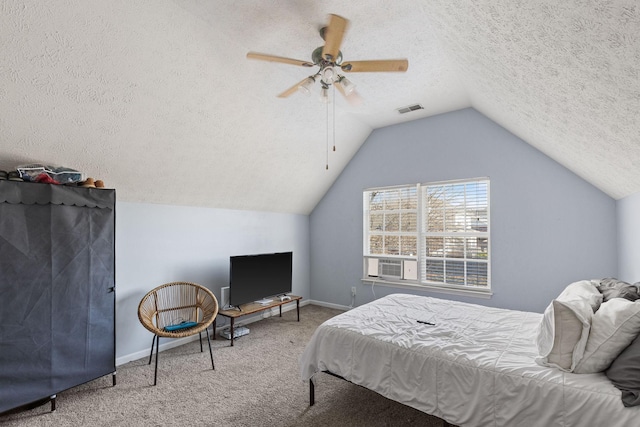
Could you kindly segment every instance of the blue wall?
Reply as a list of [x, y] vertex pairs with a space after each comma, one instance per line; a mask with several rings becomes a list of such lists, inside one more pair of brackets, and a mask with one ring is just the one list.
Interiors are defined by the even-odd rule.
[[356, 306], [368, 302], [385, 294], [408, 290], [377, 285], [372, 291], [371, 285], [362, 283], [362, 190], [372, 187], [489, 176], [491, 183], [491, 233], [492, 289], [494, 294], [490, 300], [420, 291], [415, 293], [500, 307], [542, 312], [548, 303], [570, 282], [581, 279], [615, 276], [617, 271], [616, 204], [613, 199], [473, 109], [466, 109], [375, 130], [310, 215], [311, 269], [311, 299], [349, 306], [351, 286], [357, 287]]
[[293, 278], [293, 293], [308, 299], [310, 295], [309, 282], [309, 216], [301, 215], [131, 203], [118, 202], [116, 208], [116, 357], [119, 364], [146, 355], [151, 344], [152, 334], [142, 327], [137, 317], [137, 307], [144, 294], [158, 285], [174, 281], [190, 281], [209, 287], [220, 300], [220, 288], [229, 285], [229, 256], [247, 254], [294, 251]]
[[619, 245], [618, 252], [619, 256], [618, 271], [619, 279], [632, 283], [640, 281], [640, 220], [640, 193], [636, 193], [618, 201], [617, 206], [618, 240]]

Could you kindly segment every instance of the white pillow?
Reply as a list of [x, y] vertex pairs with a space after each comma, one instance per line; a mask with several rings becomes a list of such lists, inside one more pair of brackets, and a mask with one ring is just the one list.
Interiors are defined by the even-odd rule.
[[558, 297], [557, 300], [565, 301], [574, 300], [584, 300], [591, 306], [594, 313], [598, 310], [603, 301], [603, 296], [597, 287], [601, 282], [597, 280], [582, 280], [569, 284]]
[[602, 304], [592, 319], [592, 324], [584, 355], [582, 359], [575, 368], [574, 373], [594, 373], [606, 370], [615, 359], [635, 338], [640, 332], [640, 301], [636, 303], [623, 298], [614, 298]]
[[556, 367], [565, 371], [572, 372], [583, 356], [589, 335], [593, 313], [600, 305], [602, 301], [602, 296], [595, 286], [595, 282], [584, 280], [571, 284], [554, 300], [547, 307], [538, 328], [536, 339], [539, 355], [536, 361], [539, 365]]

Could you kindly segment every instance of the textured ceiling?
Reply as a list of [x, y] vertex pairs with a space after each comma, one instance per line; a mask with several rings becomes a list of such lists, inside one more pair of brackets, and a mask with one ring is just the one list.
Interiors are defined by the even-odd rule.
[[640, 110], [640, 7], [636, 1], [584, 1], [469, 0], [453, 2], [439, 0], [430, 2], [430, 19], [448, 57], [452, 62], [475, 108], [613, 197], [618, 199], [640, 190], [640, 122], [637, 115]]
[[[640, 126], [636, 115], [640, 108], [640, 11], [633, 1], [521, 1], [517, 0], [325, 1], [119, 0], [66, 0], [46, 1], [3, 0], [0, 4], [0, 170], [35, 162], [73, 167], [117, 189], [119, 200], [140, 202], [301, 213], [309, 213], [374, 128], [472, 106], [617, 199], [640, 190]], [[245, 59], [246, 52], [253, 51], [306, 60], [323, 41], [317, 32], [332, 12], [351, 20], [341, 49], [346, 60], [409, 58], [407, 73], [350, 73], [364, 102], [356, 108], [338, 97], [328, 110], [335, 113], [336, 152], [328, 152], [329, 170], [325, 170], [328, 137], [333, 141], [333, 124], [327, 133], [326, 106], [313, 97], [296, 94], [284, 100], [275, 96], [310, 74], [307, 68]], [[395, 109], [420, 102], [426, 109], [400, 116]]]

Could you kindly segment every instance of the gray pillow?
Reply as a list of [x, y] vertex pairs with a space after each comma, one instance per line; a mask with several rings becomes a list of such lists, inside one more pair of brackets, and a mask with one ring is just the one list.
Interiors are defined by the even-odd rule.
[[628, 300], [633, 301], [640, 299], [640, 287], [638, 283], [633, 285], [615, 278], [606, 278], [601, 280], [599, 285], [596, 286], [603, 296], [603, 303], [613, 298], [624, 298]]
[[627, 407], [640, 405], [640, 337], [636, 337], [632, 343], [617, 357], [605, 372], [606, 375], [610, 380], [622, 393], [622, 404]]

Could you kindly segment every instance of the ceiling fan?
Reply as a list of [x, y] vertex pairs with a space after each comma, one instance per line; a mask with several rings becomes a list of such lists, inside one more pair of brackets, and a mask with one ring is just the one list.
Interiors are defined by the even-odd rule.
[[324, 39], [325, 44], [315, 49], [311, 56], [312, 61], [307, 61], [265, 54], [253, 52], [246, 53], [247, 58], [251, 59], [282, 63], [306, 67], [318, 67], [318, 72], [304, 79], [278, 95], [281, 98], [286, 98], [298, 91], [309, 93], [314, 83], [319, 80], [321, 87], [321, 99], [328, 103], [328, 90], [332, 84], [348, 101], [354, 94], [355, 87], [340, 71], [347, 72], [405, 72], [408, 68], [408, 59], [402, 59], [344, 61], [340, 48], [349, 20], [331, 13], [328, 26], [320, 28], [320, 36]]

